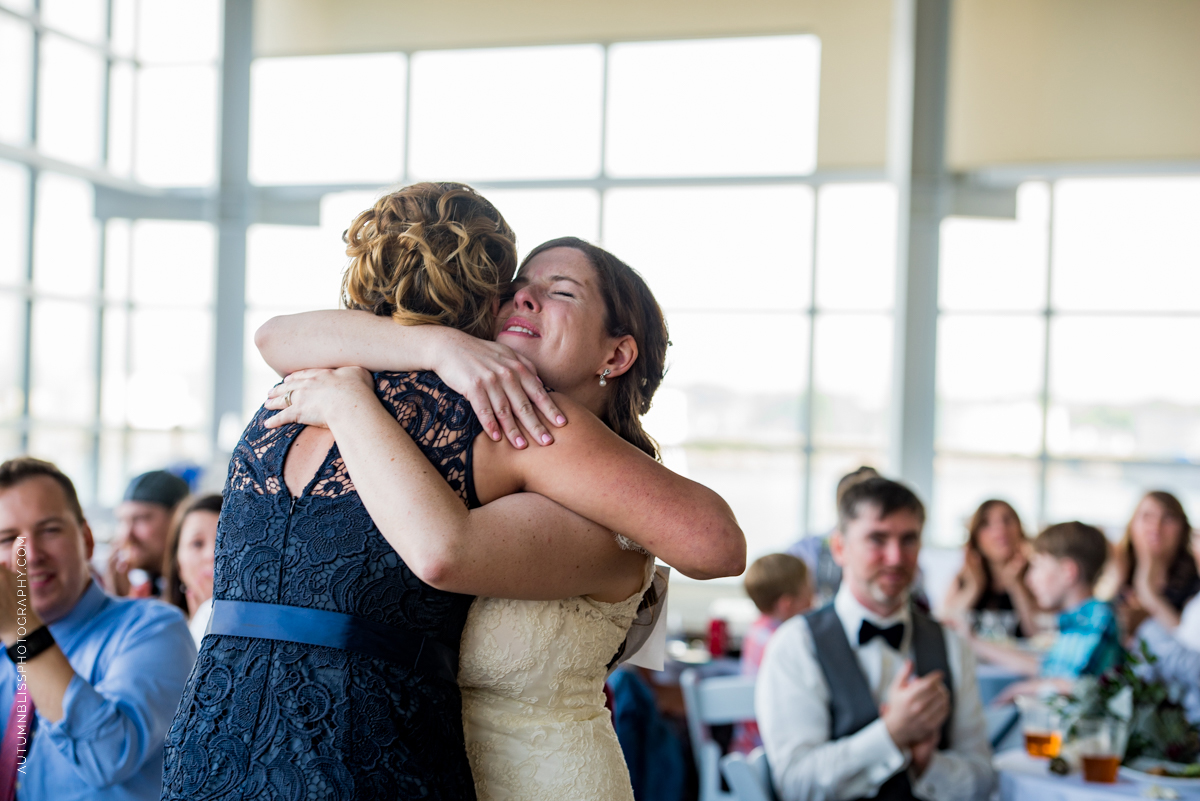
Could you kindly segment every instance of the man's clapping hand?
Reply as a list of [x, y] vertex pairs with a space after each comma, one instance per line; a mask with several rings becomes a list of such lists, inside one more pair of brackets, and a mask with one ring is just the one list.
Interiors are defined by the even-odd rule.
[[[893, 741], [898, 748], [914, 750], [914, 763], [918, 752], [930, 739], [936, 744], [936, 739], [950, 712], [950, 696], [941, 671], [934, 671], [922, 677], [915, 677], [912, 661], [908, 660], [889, 688], [887, 702], [882, 708], [881, 716]], [[926, 763], [931, 753], [924, 755]]]

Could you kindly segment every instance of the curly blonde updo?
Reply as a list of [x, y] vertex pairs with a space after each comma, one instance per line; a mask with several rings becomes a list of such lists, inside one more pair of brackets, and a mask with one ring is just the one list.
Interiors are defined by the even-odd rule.
[[425, 182], [409, 186], [380, 198], [373, 207], [359, 214], [343, 236], [351, 260], [342, 280], [342, 304], [349, 309], [367, 310], [405, 325], [440, 324], [489, 340], [493, 334], [493, 302], [502, 287], [512, 280], [518, 260], [514, 232], [493, 205], [469, 186], [457, 183]]

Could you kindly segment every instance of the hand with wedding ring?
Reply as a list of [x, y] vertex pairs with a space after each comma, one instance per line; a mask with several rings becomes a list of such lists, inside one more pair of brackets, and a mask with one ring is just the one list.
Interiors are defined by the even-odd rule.
[[331, 414], [339, 408], [358, 402], [378, 403], [371, 373], [360, 367], [345, 367], [336, 369], [313, 369], [297, 371], [288, 375], [283, 382], [270, 389], [264, 408], [281, 411], [265, 422], [266, 428], [275, 428], [292, 423], [327, 428]]

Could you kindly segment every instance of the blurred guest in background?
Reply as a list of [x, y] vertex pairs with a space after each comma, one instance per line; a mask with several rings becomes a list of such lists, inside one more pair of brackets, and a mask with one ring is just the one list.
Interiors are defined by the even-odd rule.
[[191, 632], [198, 647], [206, 629], [211, 610], [216, 533], [223, 497], [215, 492], [194, 497], [182, 503], [174, 518], [169, 536], [163, 573], [165, 581], [165, 600], [178, 607], [187, 615]]
[[[161, 597], [163, 593], [161, 577], [167, 540], [173, 515], [177, 506], [190, 492], [185, 480], [162, 470], [144, 473], [133, 479], [128, 486], [122, 501], [116, 509], [118, 528], [109, 559], [105, 578], [108, 590], [117, 596], [146, 597]], [[147, 579], [131, 586], [130, 571], [135, 569], [143, 571]]]
[[1108, 543], [1100, 529], [1076, 521], [1049, 526], [1033, 542], [1034, 552], [1026, 580], [1038, 604], [1046, 610], [1059, 610], [1059, 635], [1044, 659], [1015, 647], [971, 638], [972, 645], [982, 658], [1007, 667], [1021, 674], [1038, 678], [1012, 684], [997, 698], [1002, 703], [1022, 694], [1035, 694], [1042, 691], [1070, 692], [1078, 676], [1099, 676], [1121, 660], [1121, 649], [1115, 613], [1111, 605], [1093, 597], [1095, 584], [1107, 561]]
[[1036, 615], [1039, 610], [1024, 580], [1028, 566], [1028, 542], [1018, 515], [1011, 505], [1002, 500], [992, 499], [983, 502], [973, 514], [968, 525], [968, 541], [964, 548], [964, 564], [952, 583], [943, 603], [942, 618], [966, 618], [970, 612], [987, 611], [1015, 613], [1016, 618], [1015, 636], [1026, 637], [1037, 632]]
[[0, 464], [0, 566], [0, 634], [9, 656], [0, 660], [0, 714], [4, 714], [4, 741], [0, 749], [0, 799], [45, 799], [159, 799], [165, 737], [197, 653], [181, 613], [163, 602], [112, 598], [92, 579], [88, 565], [94, 542], [71, 480], [49, 462], [21, 457]]
[[[1192, 722], [1200, 725], [1200, 594], [1188, 601], [1179, 617], [1178, 626], [1172, 626], [1157, 615], [1153, 615], [1144, 621], [1137, 630], [1137, 639], [1148, 647], [1159, 661], [1144, 670], [1152, 676], [1164, 680], [1176, 688]], [[1191, 554], [1194, 559], [1200, 559], [1200, 530], [1193, 529], [1190, 533]]]
[[[803, 560], [789, 554], [768, 554], [752, 563], [744, 575], [744, 586], [747, 594], [761, 613], [743, 638], [740, 665], [741, 675], [750, 677], [757, 676], [767, 642], [782, 623], [811, 608], [813, 595], [807, 566]], [[745, 754], [762, 744], [756, 723], [748, 722], [737, 727], [731, 748]]]
[[812, 607], [813, 592], [810, 584], [808, 567], [803, 560], [789, 554], [769, 554], [753, 562], [745, 573], [744, 584], [747, 594], [761, 613], [759, 618], [751, 625], [743, 640], [741, 659], [741, 674], [747, 676], [757, 675], [767, 642], [782, 623], [798, 614], [808, 611]]
[[[817, 603], [822, 604], [832, 599], [840, 586], [842, 570], [832, 558], [829, 542], [831, 536], [837, 530], [836, 526], [830, 532], [806, 535], [787, 549], [787, 553], [804, 560], [813, 576], [812, 586]], [[871, 466], [860, 466], [859, 468], [843, 476], [837, 484], [835, 499], [835, 508], [840, 507], [841, 500], [847, 490], [856, 484], [871, 478], [877, 478], [880, 474]]]
[[1200, 591], [1200, 582], [1196, 562], [1189, 551], [1190, 524], [1183, 506], [1175, 496], [1165, 491], [1150, 491], [1139, 501], [1098, 592], [1101, 597], [1112, 597], [1116, 604], [1124, 635], [1132, 635], [1144, 620], [1152, 617], [1171, 630], [1179, 625], [1181, 613], [1188, 601]]
[[918, 498], [905, 485], [874, 477], [849, 488], [840, 503], [838, 529], [831, 538], [832, 554], [844, 571], [842, 584], [832, 605], [782, 624], [767, 646], [756, 690], [756, 714], [777, 794], [782, 801], [879, 797], [883, 799], [987, 799], [995, 784], [985, 720], [976, 681], [973, 656], [960, 640], [912, 606], [910, 594], [917, 567], [926, 510]]

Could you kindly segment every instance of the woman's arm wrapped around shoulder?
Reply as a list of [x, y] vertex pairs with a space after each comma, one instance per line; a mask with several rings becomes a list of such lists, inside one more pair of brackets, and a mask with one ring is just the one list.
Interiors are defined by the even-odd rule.
[[544, 421], [556, 427], [565, 425], [568, 419], [545, 390], [532, 363], [503, 344], [476, 338], [456, 329], [434, 325], [399, 325], [389, 318], [355, 310], [325, 310], [273, 317], [256, 330], [255, 343], [266, 362], [282, 377], [306, 369], [330, 369], [357, 366], [373, 371], [434, 370], [445, 383], [468, 400], [488, 435], [495, 441], [505, 436], [514, 447], [523, 448], [528, 444], [525, 431], [536, 444], [549, 445], [554, 441]]
[[[729, 506], [711, 489], [677, 475], [616, 435], [595, 417], [563, 396], [555, 398], [573, 418], [554, 447], [516, 450], [480, 437], [474, 444], [475, 486], [484, 507], [469, 512], [393, 417], [378, 403], [369, 373], [342, 369], [335, 371], [304, 371], [273, 390], [267, 408], [284, 409], [269, 425], [293, 422], [330, 427], [361, 497], [382, 532], [414, 570], [432, 586], [480, 594], [472, 564], [498, 574], [500, 566], [492, 555], [525, 552], [531, 561], [559, 559], [572, 570], [581, 569], [585, 556], [578, 549], [586, 539], [593, 564], [605, 565], [604, 559], [624, 559], [630, 552], [612, 548], [611, 532], [616, 530], [689, 577], [703, 578], [740, 574], [745, 567], [745, 539]], [[537, 493], [555, 503], [501, 515], [508, 505], [531, 503], [515, 494]], [[562, 536], [569, 547], [558, 549], [545, 536]], [[517, 458], [517, 454], [543, 456], [562, 450], [556, 458]], [[546, 532], [554, 528], [576, 532], [574, 537]], [[283, 395], [291, 391], [292, 407], [287, 407]], [[492, 592], [505, 598], [526, 596]], [[549, 599], [566, 596], [548, 592]]]

